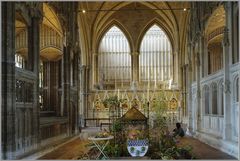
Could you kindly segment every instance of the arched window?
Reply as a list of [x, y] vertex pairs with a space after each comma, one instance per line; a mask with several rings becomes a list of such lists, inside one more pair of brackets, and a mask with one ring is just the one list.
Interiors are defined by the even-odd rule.
[[15, 14], [15, 65], [16, 67], [26, 69], [27, 60], [28, 56], [28, 32], [27, 23], [24, 18], [21, 12], [16, 11]]
[[19, 54], [16, 53], [15, 56], [15, 66], [21, 68], [25, 68], [25, 61], [24, 57]]
[[131, 78], [131, 62], [130, 47], [127, 39], [123, 32], [118, 28], [118, 27], [114, 26], [113, 27], [108, 30], [108, 31], [103, 37], [100, 43], [98, 51], [98, 75], [100, 83], [101, 81], [105, 83], [112, 83], [116, 81], [119, 82], [129, 82]]
[[156, 25], [153, 25], [146, 33], [141, 43], [140, 50], [139, 62], [140, 78], [142, 82], [147, 81], [153, 82], [157, 82], [164, 81], [172, 79], [172, 50], [170, 42], [167, 36], [161, 28]]
[[211, 88], [212, 92], [211, 90], [212, 94], [212, 114], [215, 114], [216, 116], [217, 112], [217, 84], [215, 83], [213, 83]]
[[209, 88], [210, 87], [206, 86], [204, 88], [204, 99], [205, 103], [204, 101], [205, 109], [205, 114], [209, 114]]

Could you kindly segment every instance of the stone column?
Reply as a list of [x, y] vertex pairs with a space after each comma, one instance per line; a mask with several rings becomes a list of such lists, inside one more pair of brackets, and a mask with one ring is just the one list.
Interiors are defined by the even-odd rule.
[[223, 43], [223, 60], [224, 78], [224, 119], [223, 138], [226, 140], [231, 140], [232, 133], [231, 114], [231, 97], [230, 78], [230, 71], [229, 67], [230, 63], [230, 54], [232, 50], [231, 49], [229, 33], [229, 25], [231, 28], [231, 11], [232, 9], [231, 2], [225, 2], [224, 5], [225, 10], [226, 14], [226, 26], [224, 30], [224, 35], [222, 45]]
[[68, 135], [70, 135], [71, 122], [70, 115], [70, 59], [71, 45], [69, 44], [68, 43], [66, 47], [64, 47], [64, 49], [62, 62], [63, 70], [63, 74], [62, 89], [63, 111], [63, 116], [68, 117], [68, 128], [67, 126]]
[[62, 97], [63, 99], [64, 117], [65, 115], [68, 119], [68, 123], [67, 130], [68, 136], [69, 136], [73, 135], [72, 126], [73, 128], [73, 123], [72, 119], [73, 113], [73, 109], [70, 103], [70, 96], [71, 98], [70, 92], [71, 94], [70, 85], [70, 81], [71, 61], [71, 56], [73, 53], [75, 44], [76, 44], [78, 32], [76, 25], [77, 23], [77, 3], [75, 2], [68, 2], [64, 5], [66, 5], [66, 9], [64, 14], [65, 14], [67, 19], [66, 26], [65, 31], [66, 29], [66, 46], [63, 55], [63, 86], [62, 84], [63, 90]]
[[[80, 86], [81, 92], [80, 91], [81, 95], [80, 93], [81, 101], [81, 109], [80, 111], [82, 112], [80, 112], [82, 116], [82, 121], [84, 122], [84, 119], [88, 117], [87, 114], [88, 114], [87, 111], [87, 105], [86, 92], [86, 88], [87, 90], [86, 85], [86, 65], [82, 65], [80, 68], [80, 71], [81, 75], [80, 73], [81, 85], [80, 83], [81, 88]], [[82, 123], [82, 125], [83, 127], [84, 123]]]
[[203, 77], [207, 76], [208, 74], [208, 64], [209, 66], [208, 61], [208, 55], [207, 42], [207, 38], [203, 38], [204, 40], [203, 39], [204, 43], [203, 48], [204, 48], [203, 53], [203, 61], [204, 63], [202, 67], [203, 69]]
[[231, 138], [232, 127], [231, 120], [231, 102], [230, 104], [231, 99], [230, 82], [230, 78], [229, 71], [230, 73], [229, 64], [229, 43], [228, 34], [228, 30], [226, 27], [224, 30], [223, 48], [223, 55], [224, 73], [224, 129], [223, 138], [226, 140], [230, 140]]
[[178, 84], [179, 80], [178, 79], [178, 74], [180, 74], [179, 72], [179, 68], [178, 64], [179, 66], [178, 61], [178, 51], [174, 51], [173, 54], [173, 80], [174, 84]]
[[139, 82], [139, 53], [137, 52], [133, 52], [131, 56], [132, 60], [132, 78], [131, 83], [132, 81], [132, 87], [137, 87]]
[[40, 26], [39, 28], [40, 22], [42, 17], [38, 8], [33, 8], [31, 11], [31, 26], [28, 27], [28, 69], [33, 71], [33, 72], [35, 75], [36, 80], [35, 78], [33, 93], [34, 94], [33, 99], [34, 106], [33, 111], [33, 127], [34, 135], [33, 137], [34, 143], [40, 143], [40, 116], [39, 97], [39, 71], [40, 51]]
[[93, 85], [99, 84], [98, 75], [98, 57], [97, 53], [93, 53], [92, 60], [92, 74], [93, 72], [92, 76], [93, 80]]
[[2, 112], [2, 116], [1, 114], [2, 120], [2, 136], [1, 140], [2, 144], [1, 143], [2, 153], [2, 159], [15, 159], [16, 142], [15, 133], [16, 126], [15, 121], [15, 116], [16, 109], [15, 102], [16, 98], [15, 87], [15, 3], [11, 2], [2, 2]]
[[88, 64], [85, 69], [85, 76], [84, 80], [85, 82], [85, 88], [84, 86], [85, 89], [84, 94], [85, 108], [86, 113], [87, 111], [86, 116], [88, 116], [88, 109], [90, 106], [88, 103], [88, 99], [89, 93], [88, 93], [90, 85], [90, 68]]
[[233, 61], [232, 59], [233, 57], [233, 34], [237, 34], [238, 33], [233, 33], [233, 7], [232, 3], [234, 2], [228, 1], [230, 2], [225, 2], [224, 5], [225, 12], [226, 18], [225, 25], [227, 28], [228, 32], [227, 36], [228, 34], [228, 43], [229, 41], [228, 46], [229, 50], [228, 54], [229, 60], [228, 58], [229, 62], [229, 65], [231, 65]]
[[192, 132], [193, 128], [192, 110], [192, 87], [191, 89], [192, 85], [192, 60], [193, 48], [192, 44], [189, 43], [188, 46], [188, 51], [189, 49], [188, 53], [189, 53], [188, 57], [189, 61], [188, 64], [189, 62], [188, 69], [188, 84], [187, 82], [188, 90], [188, 128], [189, 132]]
[[197, 131], [200, 131], [201, 127], [201, 103], [202, 105], [201, 96], [201, 88], [200, 84], [201, 76], [202, 69], [201, 71], [202, 66], [201, 62], [203, 61], [201, 59], [204, 52], [203, 45], [204, 42], [202, 41], [204, 40], [202, 35], [200, 34], [199, 33], [198, 47], [198, 51], [196, 57], [196, 61], [195, 59], [196, 63], [195, 62], [196, 66], [196, 74], [197, 90], [197, 106], [196, 104], [197, 111], [196, 109], [197, 115], [197, 123], [196, 128], [197, 126]]

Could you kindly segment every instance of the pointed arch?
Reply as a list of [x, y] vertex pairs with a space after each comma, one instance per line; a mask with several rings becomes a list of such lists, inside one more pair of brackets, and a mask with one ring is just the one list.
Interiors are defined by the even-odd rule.
[[148, 79], [153, 82], [154, 81], [156, 87], [159, 82], [163, 82], [168, 83], [170, 82], [167, 82], [173, 79], [173, 64], [172, 47], [171, 42], [170, 42], [168, 37], [164, 31], [157, 24], [153, 24], [147, 31], [142, 38], [142, 39], [139, 50], [140, 55], [139, 56], [139, 61], [140, 77], [143, 82], [145, 81], [149, 81]]
[[210, 97], [209, 99], [210, 93], [209, 86], [208, 85], [204, 85], [203, 90], [202, 88], [202, 92], [203, 104], [202, 102], [203, 106], [204, 114], [206, 115], [210, 114], [210, 107], [209, 109], [210, 105]]
[[239, 102], [239, 98], [240, 100], [239, 95], [239, 87], [240, 89], [239, 84], [239, 77], [240, 76], [236, 75], [233, 80], [233, 102], [235, 103]]
[[99, 41], [97, 51], [98, 66], [97, 70], [98, 76], [98, 81], [105, 85], [104, 86], [110, 83], [112, 87], [113, 83], [115, 87], [115, 89], [117, 84], [125, 82], [130, 82], [131, 78], [131, 57], [130, 53], [131, 53], [129, 41], [123, 32], [118, 26], [114, 25], [112, 27], [107, 30], [101, 38], [101, 41]]
[[98, 51], [100, 43], [102, 40], [102, 39], [107, 32], [113, 27], [115, 26], [120, 29], [122, 33], [123, 33], [127, 40], [129, 45], [130, 51], [131, 53], [133, 50], [133, 42], [131, 37], [128, 31], [125, 29], [124, 25], [123, 25], [118, 21], [114, 19], [107, 24], [106, 25], [103, 29], [103, 30], [100, 31], [94, 44], [94, 41], [93, 44], [94, 45], [96, 46], [93, 46], [93, 49], [95, 49], [95, 51]]
[[219, 97], [218, 102], [218, 114], [220, 115], [224, 115], [224, 90], [223, 83], [223, 79], [219, 79], [221, 80], [218, 82], [218, 99]]
[[140, 51], [141, 41], [142, 43], [143, 38], [148, 30], [153, 26], [156, 25], [163, 31], [168, 38], [171, 44], [171, 48], [174, 49], [174, 35], [170, 34], [173, 33], [168, 29], [171, 27], [164, 25], [164, 23], [162, 21], [157, 18], [155, 18], [148, 22], [147, 24], [142, 30], [138, 38], [137, 43], [137, 51]]
[[211, 86], [210, 84], [211, 90], [211, 101], [212, 99], [211, 103], [212, 101], [211, 107], [212, 105], [211, 110], [212, 108], [211, 114], [216, 115], [217, 115], [217, 110], [218, 112], [217, 108], [218, 104], [217, 89], [217, 83], [216, 82], [212, 82]]

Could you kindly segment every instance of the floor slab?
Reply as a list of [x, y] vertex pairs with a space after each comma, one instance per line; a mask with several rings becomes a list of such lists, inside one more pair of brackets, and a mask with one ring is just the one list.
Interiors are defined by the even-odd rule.
[[[67, 159], [72, 159], [76, 160], [80, 156], [86, 153], [88, 149], [86, 148], [88, 143], [90, 143], [86, 138], [87, 136], [83, 137], [79, 137], [67, 143], [55, 150], [37, 159], [39, 159], [44, 160], [42, 159], [52, 160], [56, 159], [60, 160]], [[217, 159], [221, 160], [232, 159], [230, 160], [235, 160], [237, 159], [233, 157], [210, 146], [204, 143], [203, 143], [196, 139], [191, 137], [184, 137], [179, 140], [178, 147], [183, 147], [189, 145], [193, 148], [193, 152], [196, 158], [199, 159], [212, 159], [217, 160]], [[91, 135], [98, 130], [94, 129], [90, 129], [91, 133]], [[87, 130], [83, 131], [87, 133]]]

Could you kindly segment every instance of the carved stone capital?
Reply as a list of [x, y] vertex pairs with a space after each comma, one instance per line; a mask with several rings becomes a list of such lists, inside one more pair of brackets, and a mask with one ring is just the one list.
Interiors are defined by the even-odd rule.
[[43, 15], [42, 4], [38, 2], [27, 2], [27, 7], [28, 5], [30, 9], [29, 10], [30, 15], [32, 18], [36, 18], [40, 20], [44, 19], [43, 18]]
[[229, 40], [228, 36], [229, 30], [227, 27], [225, 27], [223, 32], [224, 36], [223, 34], [224, 37], [223, 40], [222, 44], [223, 42], [223, 46], [229, 46]]
[[231, 93], [230, 84], [232, 83], [228, 80], [227, 79], [224, 83], [224, 92], [227, 93]]
[[197, 97], [200, 98], [201, 98], [201, 89], [198, 89], [197, 92]]

